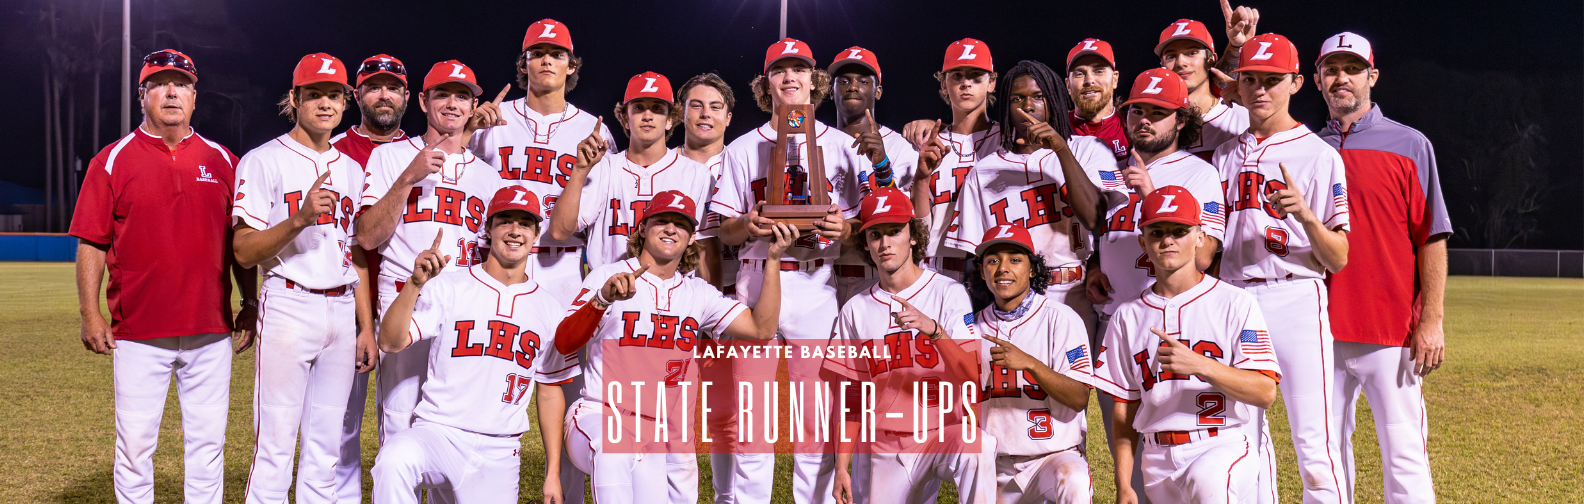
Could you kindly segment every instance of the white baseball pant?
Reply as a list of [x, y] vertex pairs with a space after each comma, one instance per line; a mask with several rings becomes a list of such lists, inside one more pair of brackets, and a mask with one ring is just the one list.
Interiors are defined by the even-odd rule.
[[[379, 415], [381, 445], [393, 435], [410, 427], [413, 421], [413, 413], [421, 398], [421, 387], [427, 376], [427, 366], [433, 338], [426, 338], [415, 341], [408, 347], [399, 352], [393, 353], [380, 352], [380, 362], [377, 369], [376, 407]], [[383, 276], [378, 279], [381, 316], [399, 293], [395, 280]]]
[[382, 445], [371, 473], [374, 483], [373, 502], [381, 504], [419, 504], [419, 491], [427, 491], [431, 503], [457, 503], [466, 504], [487, 503], [516, 504], [519, 500], [520, 460], [521, 440], [519, 435], [485, 435], [419, 419], [409, 428], [387, 437]]
[[996, 503], [1001, 504], [1033, 504], [1049, 502], [1060, 504], [1091, 503], [1092, 489], [1088, 463], [1079, 446], [1074, 448], [1044, 455], [1024, 456], [997, 456], [996, 461]]
[[1265, 319], [1271, 321], [1269, 334], [1282, 370], [1282, 378], [1279, 385], [1289, 421], [1303, 488], [1303, 502], [1310, 504], [1346, 504], [1352, 501], [1341, 489], [1345, 478], [1340, 448], [1342, 438], [1334, 401], [1334, 347], [1330, 328], [1326, 287], [1320, 279], [1295, 279], [1238, 285], [1255, 296]]
[[[667, 488], [667, 459], [663, 442], [649, 445], [654, 450], [644, 453], [606, 453], [603, 448], [605, 437], [603, 407], [601, 403], [580, 399], [569, 408], [566, 420], [564, 449], [576, 468], [592, 476], [594, 500], [600, 504], [627, 504], [653, 502], [659, 489]], [[631, 440], [640, 431], [637, 418], [629, 415], [623, 419], [623, 439]]]
[[[1104, 328], [1110, 319], [1109, 315], [1100, 313], [1096, 310], [1097, 329], [1091, 332], [1090, 347], [1095, 357], [1094, 369], [1098, 370], [1105, 365], [1118, 365], [1127, 363], [1116, 363], [1099, 361], [1104, 345]], [[1111, 394], [1103, 393], [1097, 393], [1097, 402], [1102, 418], [1103, 429], [1108, 447], [1112, 445], [1113, 434], [1112, 427], [1114, 406], [1116, 402]], [[1139, 504], [1149, 504], [1148, 496], [1143, 487], [1142, 463], [1135, 463], [1130, 481], [1130, 485], [1138, 499]], [[1138, 461], [1141, 457], [1142, 446], [1136, 444], [1134, 451], [1134, 460]]]
[[[882, 430], [870, 456], [870, 472], [867, 476], [869, 489], [868, 502], [872, 504], [921, 504], [935, 502], [938, 496], [940, 482], [951, 481], [957, 485], [958, 502], [966, 504], [988, 504], [995, 501], [996, 481], [995, 439], [981, 430], [978, 435], [981, 442], [977, 448], [962, 444], [958, 425], [945, 426], [948, 432], [944, 446], [932, 446], [928, 448], [911, 447], [903, 450], [903, 437]], [[927, 445], [941, 444], [932, 430]], [[855, 473], [854, 481], [866, 476]]]
[[112, 352], [116, 435], [113, 480], [118, 503], [154, 503], [154, 480], [153, 455], [157, 446], [160, 425], [172, 375], [176, 377], [184, 439], [184, 502], [196, 503], [221, 503], [224, 477], [223, 457], [224, 439], [228, 411], [233, 351], [229, 334], [216, 333], [143, 340], [117, 340], [118, 348]]
[[[578, 293], [583, 281], [582, 260], [582, 249], [564, 248], [547, 248], [530, 257], [528, 265], [530, 277], [550, 294], [563, 307], [569, 307]], [[572, 464], [567, 451], [562, 451], [559, 477], [566, 502], [584, 502], [587, 475]], [[569, 383], [561, 384], [569, 409], [573, 399], [580, 397], [585, 384], [583, 376], [579, 374]], [[578, 356], [580, 361], [588, 355], [586, 349], [579, 349]]]
[[295, 502], [303, 503], [329, 503], [337, 501], [336, 467], [340, 457], [341, 429], [355, 371], [356, 322], [354, 294], [350, 288], [337, 297], [287, 287], [285, 278], [268, 277], [261, 290], [260, 314], [256, 355], [254, 412], [255, 448], [246, 491], [246, 501], [251, 504], [285, 503], [293, 482], [292, 463], [300, 439], [301, 447], [296, 482]]
[[1434, 503], [1435, 497], [1427, 451], [1428, 422], [1422, 391], [1422, 377], [1413, 373], [1412, 348], [1336, 341], [1336, 403], [1340, 414], [1342, 460], [1347, 496], [1352, 497], [1356, 483], [1355, 465], [1352, 436], [1356, 429], [1356, 409], [1360, 391], [1367, 398], [1373, 414], [1381, 453], [1385, 502], [1389, 504]]
[[359, 373], [354, 376], [341, 431], [340, 457], [335, 468], [338, 501], [347, 504], [357, 504], [362, 502], [361, 432], [370, 379], [375, 375], [372, 371], [367, 373]]
[[1146, 492], [1152, 502], [1201, 504], [1252, 503], [1256, 500], [1259, 454], [1252, 448], [1242, 428], [1220, 430], [1217, 437], [1202, 437], [1189, 443], [1172, 446], [1163, 446], [1155, 442], [1151, 433], [1141, 433], [1142, 455], [1138, 462], [1144, 468]]

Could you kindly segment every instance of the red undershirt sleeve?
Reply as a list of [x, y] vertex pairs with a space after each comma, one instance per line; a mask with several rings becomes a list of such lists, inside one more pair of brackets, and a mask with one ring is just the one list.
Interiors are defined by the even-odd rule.
[[565, 318], [557, 327], [554, 346], [563, 355], [570, 355], [576, 352], [589, 342], [605, 312], [605, 309], [596, 309], [594, 303], [590, 302], [585, 304], [571, 315]]

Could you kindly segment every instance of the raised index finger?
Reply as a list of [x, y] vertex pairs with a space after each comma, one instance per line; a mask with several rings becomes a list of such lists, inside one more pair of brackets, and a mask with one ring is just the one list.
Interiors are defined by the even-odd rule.
[[443, 239], [444, 229], [439, 229], [432, 246], [429, 250], [432, 251], [438, 252], [438, 248], [441, 244]]
[[1037, 124], [1041, 122], [1036, 120], [1031, 116], [1022, 110], [1021, 108], [1013, 107], [1013, 111], [1023, 119], [1031, 123]]
[[870, 132], [878, 134], [879, 133], [878, 126], [874, 119], [870, 110], [866, 109], [865, 111], [866, 117], [870, 125], [871, 125]]
[[496, 105], [500, 105], [508, 93], [511, 86], [510, 84], [507, 84], [498, 94], [496, 98], [491, 102]]
[[1151, 327], [1151, 331], [1163, 341], [1172, 346], [1184, 346], [1181, 342], [1168, 337], [1166, 333], [1159, 328]]
[[309, 192], [311, 192], [319, 190], [323, 184], [330, 176], [331, 172], [327, 170], [326, 172], [319, 176], [313, 185]]
[[1220, 0], [1220, 5], [1223, 15], [1224, 19], [1230, 23], [1231, 17], [1232, 19], [1233, 10], [1228, 1], [1229, 0]]
[[1279, 167], [1282, 173], [1284, 181], [1290, 190], [1295, 187], [1295, 186], [1284, 164], [1279, 163]]
[[632, 273], [633, 278], [637, 278], [642, 276], [649, 268], [649, 265], [644, 265]]
[[591, 132], [590, 137], [598, 137], [600, 133], [601, 129], [603, 125], [603, 116], [598, 116], [597, 121], [593, 128]]

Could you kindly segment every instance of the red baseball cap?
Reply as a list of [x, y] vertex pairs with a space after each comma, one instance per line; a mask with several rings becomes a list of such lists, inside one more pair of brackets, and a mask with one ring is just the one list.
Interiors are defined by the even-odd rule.
[[1198, 42], [1208, 49], [1213, 49], [1214, 45], [1212, 36], [1204, 24], [1198, 21], [1187, 19], [1179, 19], [1161, 32], [1158, 43], [1154, 50], [1157, 56], [1161, 55], [1168, 44], [1177, 40], [1190, 40]]
[[574, 50], [572, 41], [569, 32], [563, 24], [552, 19], [544, 19], [530, 25], [526, 31], [521, 51], [526, 51], [529, 47], [539, 44], [549, 44], [563, 48], [570, 52]]
[[1284, 73], [1299, 73], [1299, 67], [1297, 49], [1286, 37], [1271, 33], [1256, 35], [1246, 43], [1241, 51], [1236, 72], [1250, 71]]
[[1089, 38], [1082, 41], [1069, 51], [1066, 62], [1066, 69], [1070, 72], [1074, 61], [1079, 57], [1090, 54], [1099, 56], [1115, 69], [1116, 65], [1113, 51], [1110, 44], [1099, 39]]
[[868, 68], [875, 73], [877, 83], [881, 78], [881, 71], [874, 53], [857, 45], [844, 50], [835, 57], [833, 62], [826, 70], [833, 75], [838, 68], [848, 64], [857, 64]]
[[645, 208], [642, 217], [638, 220], [641, 222], [651, 217], [665, 213], [677, 213], [684, 216], [697, 227], [696, 207], [694, 200], [682, 192], [675, 190], [666, 190], [655, 195]]
[[151, 53], [145, 57], [143, 66], [140, 72], [139, 80], [140, 84], [153, 74], [163, 71], [176, 71], [186, 75], [196, 83], [197, 78], [195, 65], [188, 56], [174, 49], [166, 49]]
[[1124, 102], [1123, 106], [1135, 103], [1145, 103], [1171, 109], [1178, 109], [1188, 107], [1188, 91], [1185, 83], [1177, 73], [1163, 68], [1153, 68], [1142, 73], [1138, 76], [1129, 94], [1128, 100]]
[[889, 223], [906, 223], [911, 221], [915, 216], [911, 201], [905, 193], [893, 187], [883, 187], [876, 190], [864, 198], [861, 204], [860, 210], [861, 232], [875, 225]]
[[976, 39], [966, 38], [950, 44], [946, 51], [942, 68], [943, 72], [962, 67], [968, 67], [980, 69], [989, 72], [993, 72], [993, 63], [990, 51], [985, 43]]
[[670, 103], [674, 103], [672, 88], [667, 78], [660, 74], [646, 71], [631, 78], [627, 85], [623, 101], [623, 105], [639, 98], [654, 98]]
[[403, 85], [407, 84], [407, 73], [404, 65], [400, 60], [385, 54], [379, 54], [366, 59], [361, 63], [356, 80], [356, 85], [360, 86], [367, 79], [380, 74], [390, 75], [401, 81]]
[[543, 219], [538, 196], [524, 186], [514, 184], [503, 187], [495, 192], [488, 206], [486, 221], [501, 212], [509, 210], [519, 210], [527, 212], [539, 220]]
[[426, 91], [437, 85], [453, 82], [460, 82], [467, 86], [476, 97], [480, 95], [482, 90], [476, 82], [475, 74], [469, 67], [456, 60], [447, 60], [435, 64], [427, 74], [424, 80], [422, 91]]
[[1315, 63], [1317, 67], [1328, 57], [1334, 54], [1343, 53], [1353, 54], [1365, 61], [1371, 67], [1375, 66], [1372, 47], [1369, 41], [1363, 37], [1350, 32], [1343, 32], [1326, 39], [1322, 46], [1320, 54]]
[[975, 254], [981, 256], [993, 246], [1004, 243], [1016, 245], [1028, 253], [1033, 254], [1034, 248], [1030, 234], [1024, 226], [1010, 224], [996, 225], [985, 232], [980, 243], [976, 248]]
[[303, 57], [296, 66], [293, 75], [293, 87], [297, 87], [322, 82], [333, 82], [341, 84], [350, 90], [346, 68], [341, 60], [325, 53], [314, 53]]
[[1144, 227], [1159, 222], [1173, 222], [1193, 226], [1201, 225], [1201, 206], [1188, 190], [1180, 186], [1171, 185], [1158, 188], [1145, 197], [1142, 203], [1143, 209], [1140, 227]]
[[791, 38], [786, 38], [771, 45], [767, 48], [763, 71], [767, 72], [775, 62], [785, 58], [796, 58], [804, 61], [812, 67], [816, 62], [812, 55], [812, 51], [807, 44], [799, 40]]

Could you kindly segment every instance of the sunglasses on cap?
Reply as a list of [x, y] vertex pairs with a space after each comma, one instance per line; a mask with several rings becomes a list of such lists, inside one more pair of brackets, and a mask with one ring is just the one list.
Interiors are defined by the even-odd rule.
[[196, 76], [196, 71], [195, 67], [190, 59], [179, 54], [169, 51], [159, 51], [150, 54], [144, 58], [144, 62], [146, 66], [162, 67], [173, 67], [184, 71]]
[[358, 76], [365, 76], [374, 74], [383, 71], [406, 77], [405, 67], [400, 63], [393, 61], [377, 61], [367, 61], [363, 62], [358, 71]]

